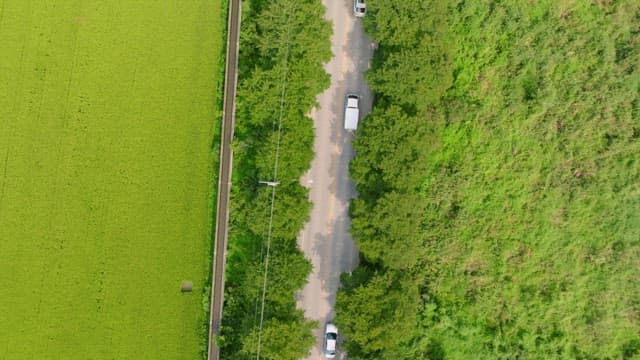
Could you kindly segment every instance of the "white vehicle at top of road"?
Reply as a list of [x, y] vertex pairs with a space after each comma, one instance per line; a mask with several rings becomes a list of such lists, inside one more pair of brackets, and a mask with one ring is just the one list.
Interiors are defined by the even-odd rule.
[[354, 16], [358, 17], [362, 17], [365, 15], [366, 11], [366, 5], [364, 0], [354, 0], [354, 4], [353, 8]]
[[345, 130], [352, 131], [357, 129], [359, 118], [359, 96], [355, 94], [347, 94], [346, 98], [346, 102], [344, 120], [344, 126]]

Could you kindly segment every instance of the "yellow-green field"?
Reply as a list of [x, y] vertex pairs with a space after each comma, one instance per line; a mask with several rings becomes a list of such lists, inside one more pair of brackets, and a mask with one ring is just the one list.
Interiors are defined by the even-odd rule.
[[[222, 55], [224, 18], [221, 0], [109, 1], [52, 1], [6, 0], [0, 5], [0, 359], [198, 359], [206, 342], [207, 309], [203, 304], [203, 292], [208, 280], [214, 163], [217, 157], [211, 143], [217, 131], [219, 66]], [[181, 294], [180, 285], [183, 279], [193, 280], [194, 293]]]

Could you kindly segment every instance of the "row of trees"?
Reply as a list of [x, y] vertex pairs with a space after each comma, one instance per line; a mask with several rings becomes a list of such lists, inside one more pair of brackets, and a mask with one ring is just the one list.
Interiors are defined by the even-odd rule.
[[337, 298], [336, 321], [345, 337], [349, 359], [640, 359], [640, 70], [640, 4], [636, 1], [450, 1], [428, 0], [416, 2], [368, 0], [367, 31], [380, 45], [367, 78], [377, 96], [373, 112], [365, 119], [354, 143], [356, 155], [350, 170], [360, 195], [351, 205], [353, 235], [362, 253], [362, 266], [342, 279], [343, 287]]
[[[329, 78], [321, 65], [330, 59], [330, 25], [323, 19], [324, 9], [319, 0], [243, 0], [243, 9], [234, 147], [234, 166], [223, 320], [220, 341], [222, 359], [255, 359], [259, 347], [261, 359], [296, 360], [306, 355], [315, 341], [312, 330], [317, 324], [304, 318], [303, 312], [295, 308], [294, 293], [304, 285], [311, 270], [311, 264], [297, 248], [296, 238], [310, 211], [307, 190], [299, 184], [299, 179], [308, 168], [312, 157], [313, 123], [306, 115], [315, 104], [316, 95], [328, 87]], [[259, 181], [279, 181], [273, 198], [272, 189]], [[264, 282], [265, 268], [268, 272], [266, 287]]]

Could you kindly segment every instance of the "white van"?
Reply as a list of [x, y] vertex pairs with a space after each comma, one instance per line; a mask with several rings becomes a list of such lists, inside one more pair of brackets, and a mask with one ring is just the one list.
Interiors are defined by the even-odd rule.
[[344, 120], [344, 126], [345, 130], [353, 131], [357, 129], [359, 118], [359, 96], [354, 94], [347, 94], [346, 98], [346, 102]]
[[357, 17], [364, 17], [366, 10], [366, 5], [364, 0], [354, 0], [353, 11], [354, 15]]

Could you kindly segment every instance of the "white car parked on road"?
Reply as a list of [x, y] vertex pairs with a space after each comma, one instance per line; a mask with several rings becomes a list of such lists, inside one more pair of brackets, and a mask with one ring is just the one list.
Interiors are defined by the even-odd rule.
[[355, 94], [347, 94], [346, 99], [344, 119], [344, 126], [345, 130], [352, 131], [356, 130], [358, 125], [359, 117], [359, 96]]
[[327, 323], [325, 327], [324, 344], [323, 348], [325, 357], [330, 359], [335, 358], [336, 354], [337, 340], [337, 333], [338, 335], [337, 327], [331, 323]]
[[366, 5], [364, 0], [354, 0], [353, 12], [356, 17], [362, 17], [365, 15], [366, 9]]

